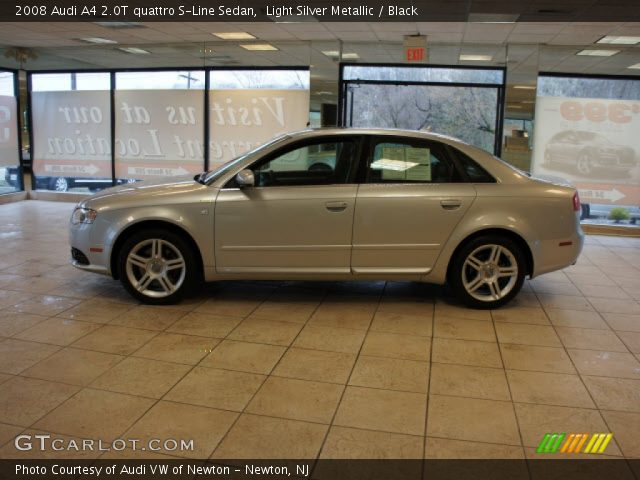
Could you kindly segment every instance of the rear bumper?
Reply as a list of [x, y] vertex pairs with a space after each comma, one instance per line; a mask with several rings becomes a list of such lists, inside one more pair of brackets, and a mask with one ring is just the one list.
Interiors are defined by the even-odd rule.
[[576, 233], [569, 238], [561, 239], [546, 240], [540, 241], [535, 249], [536, 254], [534, 257], [534, 271], [530, 278], [546, 273], [562, 269], [575, 264], [583, 248], [584, 242], [584, 233], [579, 226]]

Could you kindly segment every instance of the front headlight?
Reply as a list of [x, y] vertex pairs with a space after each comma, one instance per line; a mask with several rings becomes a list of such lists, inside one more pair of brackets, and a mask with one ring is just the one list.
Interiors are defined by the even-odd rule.
[[71, 223], [75, 225], [76, 224], [85, 223], [89, 224], [93, 223], [97, 215], [97, 211], [88, 208], [76, 207], [72, 215], [71, 219]]

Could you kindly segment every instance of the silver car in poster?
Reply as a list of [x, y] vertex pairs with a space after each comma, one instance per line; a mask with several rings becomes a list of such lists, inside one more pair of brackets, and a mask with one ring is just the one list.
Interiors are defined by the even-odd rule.
[[285, 135], [217, 168], [193, 177], [150, 183], [142, 182], [108, 189], [77, 204], [70, 222], [70, 239], [73, 266], [119, 278], [131, 295], [148, 304], [164, 304], [178, 301], [204, 281], [229, 280], [397, 280], [449, 284], [462, 303], [475, 308], [497, 308], [512, 299], [520, 289], [526, 276], [533, 277], [574, 264], [583, 246], [583, 235], [579, 224], [580, 203], [576, 189], [531, 178], [488, 153], [453, 138], [416, 131], [365, 129], [320, 129]]

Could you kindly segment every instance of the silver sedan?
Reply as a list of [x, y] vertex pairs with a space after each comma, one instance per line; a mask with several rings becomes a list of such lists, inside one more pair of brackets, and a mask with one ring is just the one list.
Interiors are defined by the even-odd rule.
[[70, 236], [73, 266], [119, 278], [132, 295], [145, 303], [164, 304], [178, 301], [204, 281], [261, 279], [266, 280], [399, 280], [449, 284], [460, 300], [471, 308], [497, 308], [516, 296], [526, 276], [533, 277], [574, 264], [584, 244], [579, 221], [580, 203], [576, 189], [531, 178], [484, 151], [449, 137], [413, 131], [387, 130], [324, 129], [304, 131], [279, 138], [217, 168], [196, 176], [157, 183], [142, 182], [110, 188], [79, 203], [71, 217]]

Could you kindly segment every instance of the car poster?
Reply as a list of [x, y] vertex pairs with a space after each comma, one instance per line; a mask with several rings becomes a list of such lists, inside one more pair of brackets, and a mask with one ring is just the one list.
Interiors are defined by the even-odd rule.
[[567, 181], [578, 188], [583, 203], [635, 206], [640, 205], [640, 139], [640, 101], [558, 97], [537, 97], [536, 109], [532, 172], [544, 178]]
[[210, 164], [212, 168], [236, 157], [284, 133], [304, 129], [309, 120], [309, 90], [305, 89], [214, 89], [209, 92]]
[[12, 96], [0, 96], [0, 167], [14, 166], [19, 164], [16, 107], [16, 99]]

